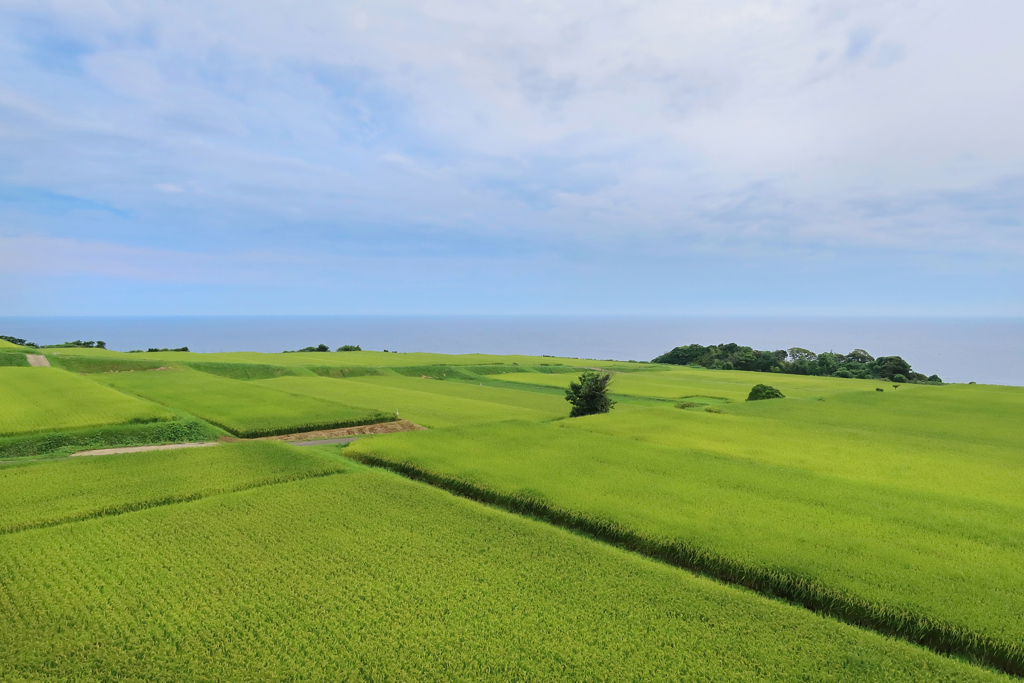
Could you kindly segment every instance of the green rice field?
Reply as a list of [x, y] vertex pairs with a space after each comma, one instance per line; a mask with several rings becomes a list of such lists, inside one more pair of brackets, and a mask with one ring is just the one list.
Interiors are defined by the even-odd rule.
[[34, 466], [0, 468], [0, 489], [3, 493], [3, 505], [0, 509], [0, 533], [54, 525], [205, 497], [215, 494], [344, 471], [338, 462], [329, 462], [309, 449], [294, 449], [274, 441], [256, 441], [204, 447], [131, 453], [57, 460]]
[[398, 377], [381, 378], [373, 377], [334, 380], [321, 378], [283, 377], [275, 379], [253, 382], [253, 384], [293, 394], [358, 406], [382, 406], [390, 412], [397, 412], [400, 417], [428, 427], [436, 427], [512, 420], [541, 421], [554, 419], [563, 415], [565, 401], [557, 398], [548, 401], [532, 399], [521, 392], [464, 384], [449, 383], [430, 379]]
[[747, 593], [527, 520], [376, 471], [358, 470], [45, 528], [0, 535], [0, 667], [10, 680], [152, 680], [156, 681], [343, 680], [695, 680], [971, 681], [1000, 680], [996, 674]]
[[[1024, 388], [995, 386], [911, 384], [539, 357], [365, 352], [261, 354], [132, 353], [67, 348], [47, 351], [54, 368], [0, 367], [0, 457], [0, 510], [0, 680], [368, 680], [997, 680], [996, 670], [1024, 675]], [[397, 417], [428, 429], [361, 437], [345, 447], [250, 441], [200, 448], [60, 459], [78, 448], [215, 439], [224, 432], [251, 437], [372, 423]], [[613, 369], [611, 413], [571, 419], [563, 391], [585, 366]], [[772, 384], [786, 398], [746, 402], [756, 383]]]
[[277, 389], [257, 382], [235, 380], [192, 370], [110, 373], [96, 376], [112, 387], [197, 416], [238, 436], [253, 437], [340, 427], [392, 420], [394, 415], [382, 413], [375, 406], [355, 407], [351, 405]]
[[53, 368], [0, 367], [0, 436], [102, 425], [152, 422], [171, 419], [174, 415], [164, 407], [133, 397], [78, 376]]

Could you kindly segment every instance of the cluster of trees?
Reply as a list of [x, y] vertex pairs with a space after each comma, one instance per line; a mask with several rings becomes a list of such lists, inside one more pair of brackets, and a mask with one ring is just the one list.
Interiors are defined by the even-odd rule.
[[856, 349], [845, 355], [832, 352], [817, 354], [804, 348], [794, 347], [787, 350], [763, 351], [733, 343], [708, 346], [693, 344], [678, 347], [651, 362], [697, 366], [712, 369], [730, 369], [750, 371], [870, 379], [881, 379], [897, 382], [926, 382], [941, 383], [941, 379], [936, 375], [927, 376], [912, 369], [910, 364], [899, 356], [886, 356], [875, 358], [862, 349]]
[[4, 335], [0, 335], [0, 339], [4, 340], [16, 345], [33, 348], [96, 348], [105, 349], [107, 344], [103, 341], [86, 341], [78, 340], [66, 342], [59, 344], [46, 345], [41, 347], [37, 344], [22, 338]]
[[39, 348], [37, 344], [28, 341], [24, 339], [11, 336], [4, 335], [0, 335], [0, 339], [1, 339], [16, 345], [34, 348]]
[[42, 347], [45, 348], [96, 348], [105, 349], [107, 344], [103, 341], [88, 341], [76, 340], [71, 342], [65, 342], [61, 344], [49, 345]]
[[[294, 353], [317, 352], [330, 352], [331, 349], [325, 344], [320, 344], [316, 346], [310, 346], [294, 351], [284, 351], [284, 353]], [[336, 349], [337, 352], [361, 351], [361, 347], [358, 345], [350, 345], [346, 344]]]

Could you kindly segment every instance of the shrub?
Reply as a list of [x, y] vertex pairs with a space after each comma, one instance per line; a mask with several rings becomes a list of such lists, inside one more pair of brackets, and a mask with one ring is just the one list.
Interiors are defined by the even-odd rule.
[[675, 404], [675, 408], [684, 409], [698, 407], [702, 404], [690, 401], [682, 401]]
[[586, 371], [580, 375], [579, 382], [571, 382], [569, 387], [566, 391], [566, 400], [573, 405], [569, 417], [575, 417], [608, 412], [615, 403], [608, 398], [607, 387], [611, 380], [611, 374], [592, 371]]
[[934, 374], [926, 378], [928, 382], [938, 383], [942, 383], [941, 379], [938, 375]]
[[884, 389], [880, 387], [876, 387], [876, 391], [879, 392], [884, 392]]
[[905, 383], [908, 381], [906, 376], [902, 374], [894, 374], [891, 378], [893, 382], [901, 383]]
[[780, 398], [784, 398], [784, 395], [777, 389], [771, 386], [763, 384], [758, 384], [752, 388], [746, 400], [749, 401], [775, 399]]
[[852, 378], [853, 375], [848, 369], [842, 368], [832, 374], [834, 377], [843, 378]]
[[337, 352], [361, 351], [361, 347], [358, 345], [350, 345], [346, 344], [336, 349]]
[[707, 406], [704, 410], [709, 413], [720, 414], [724, 413], [723, 409], [713, 406]]

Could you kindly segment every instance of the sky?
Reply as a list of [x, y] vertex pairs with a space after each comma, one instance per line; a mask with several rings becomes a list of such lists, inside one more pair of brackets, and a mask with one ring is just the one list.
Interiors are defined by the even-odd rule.
[[180, 0], [0, 0], [0, 315], [520, 314], [1024, 316], [1024, 40], [1024, 4], [1014, 0], [834, 0], [457, 1]]

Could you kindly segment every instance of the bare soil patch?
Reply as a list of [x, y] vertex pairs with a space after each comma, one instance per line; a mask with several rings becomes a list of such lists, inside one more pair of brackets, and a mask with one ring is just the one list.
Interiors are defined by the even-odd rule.
[[35, 367], [50, 367], [49, 361], [44, 355], [34, 354], [26, 354], [26, 358], [30, 366]]
[[356, 426], [351, 427], [262, 437], [265, 440], [294, 441], [338, 439], [355, 436], [392, 433], [419, 430], [424, 430], [425, 428], [406, 419], [390, 422]]
[[73, 454], [69, 457], [86, 456], [94, 456], [111, 454], [130, 453], [161, 450], [165, 450], [194, 447], [212, 446], [219, 445], [219, 442], [198, 442], [196, 443], [170, 444], [164, 445], [99, 449], [79, 452]]

